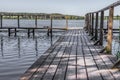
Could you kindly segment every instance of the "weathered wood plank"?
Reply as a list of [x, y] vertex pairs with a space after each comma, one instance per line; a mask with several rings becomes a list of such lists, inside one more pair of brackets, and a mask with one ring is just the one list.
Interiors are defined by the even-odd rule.
[[72, 40], [71, 39], [72, 42], [70, 44], [71, 53], [70, 51], [69, 56], [66, 72], [66, 75], [65, 80], [75, 80], [76, 75], [75, 74], [75, 58], [74, 49], [73, 51], [74, 47], [73, 46], [75, 42], [74, 43], [75, 36], [74, 38], [75, 34], [74, 36], [75, 32], [73, 30], [74, 35], [73, 33], [71, 38]]
[[[89, 46], [92, 53], [92, 55], [95, 61], [97, 66], [98, 66], [99, 72], [102, 76], [104, 78], [102, 79], [109, 80], [107, 79], [111, 80], [115, 80], [114, 75], [113, 77], [113, 73], [112, 75], [110, 71], [109, 71], [107, 66], [106, 65], [106, 61], [105, 61], [101, 58], [101, 54], [100, 56], [99, 54], [96, 50], [94, 46], [93, 45], [92, 47], [93, 43], [92, 44], [88, 38], [87, 36], [86, 39], [86, 40], [91, 43], [91, 46]], [[111, 62], [109, 59], [107, 62]], [[104, 56], [106, 56], [105, 54]], [[104, 57], [104, 59], [105, 59], [105, 58]]]
[[[66, 44], [62, 44], [61, 43], [62, 47], [58, 53], [57, 54], [52, 63], [53, 64], [50, 64], [49, 68], [42, 79], [43, 80], [53, 80], [54, 76], [56, 73], [56, 71], [61, 60], [63, 55], [64, 55], [64, 52], [66, 48], [66, 45], [68, 45], [68, 43], [64, 43]], [[65, 36], [68, 37], [63, 41], [65, 41], [69, 42], [70, 38], [69, 40], [69, 36]]]
[[77, 58], [77, 79], [75, 80], [88, 80], [87, 77], [86, 69], [85, 65], [85, 61], [83, 53], [83, 49], [82, 45], [83, 45], [81, 41], [81, 36], [80, 38], [81, 35], [79, 30], [77, 37], [78, 35], [77, 45], [78, 43], [77, 48], [77, 56], [76, 54]]
[[84, 37], [85, 37], [84, 33], [82, 37], [82, 42], [85, 43], [84, 48], [84, 52], [86, 64], [87, 72], [88, 72], [88, 76], [89, 80], [97, 80], [95, 79], [100, 80], [102, 80], [101, 76], [98, 72], [97, 73], [98, 69], [94, 60], [93, 59], [92, 54], [91, 56], [91, 52], [89, 48], [88, 43], [89, 45], [91, 44], [87, 41], [86, 40]]
[[[71, 36], [72, 38], [72, 34], [69, 39], [69, 41], [70, 42], [66, 43], [66, 45], [67, 43], [66, 48], [61, 60], [56, 72], [55, 76], [54, 76], [53, 80], [64, 80], [66, 73], [67, 65], [69, 57], [69, 54], [71, 50], [71, 46], [70, 45], [72, 41]], [[69, 33], [69, 35], [70, 35], [70, 34]]]

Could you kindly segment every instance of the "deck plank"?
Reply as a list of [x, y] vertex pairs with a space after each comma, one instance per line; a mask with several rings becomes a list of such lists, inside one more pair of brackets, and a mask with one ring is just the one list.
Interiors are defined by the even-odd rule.
[[[57, 69], [62, 57], [64, 54], [64, 52], [66, 48], [66, 45], [69, 43], [60, 44], [62, 45], [62, 47], [58, 53], [57, 53], [56, 57], [55, 57], [53, 62], [52, 63], [49, 67], [49, 68], [46, 73], [42, 79], [43, 80], [52, 80], [53, 79]], [[63, 40], [69, 42], [70, 38], [69, 40], [69, 36], [66, 36], [65, 40]]]
[[[64, 80], [66, 73], [67, 65], [69, 57], [69, 54], [71, 50], [71, 48], [69, 44], [70, 44], [72, 40], [71, 39], [72, 35], [71, 37], [70, 35], [68, 43], [66, 43], [66, 47], [63, 55], [61, 59], [60, 64], [59, 64], [55, 75], [53, 79], [54, 80]], [[69, 35], [72, 34], [71, 32]]]
[[83, 33], [82, 31], [83, 36], [82, 37], [82, 41], [84, 44], [84, 52], [86, 64], [86, 66], [88, 74], [88, 79], [91, 80], [102, 80], [101, 76], [98, 72], [97, 73], [98, 69], [96, 65], [95, 61], [94, 61], [92, 56], [88, 45], [89, 45], [88, 41], [86, 41], [84, 37], [86, 36], [83, 34]]

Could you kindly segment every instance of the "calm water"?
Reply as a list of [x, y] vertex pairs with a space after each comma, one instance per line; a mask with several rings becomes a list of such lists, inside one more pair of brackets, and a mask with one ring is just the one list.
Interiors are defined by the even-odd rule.
[[[27, 32], [25, 31], [23, 32], [18, 32], [16, 37], [15, 38], [13, 33], [11, 37], [8, 37], [8, 34], [5, 32], [0, 32], [0, 80], [18, 80], [21, 75], [39, 58], [51, 45], [51, 38], [47, 36], [46, 31], [37, 31], [35, 34], [35, 38], [32, 37], [28, 38], [27, 36]], [[69, 20], [69, 27], [79, 27], [79, 26], [83, 27], [84, 23], [84, 21], [76, 20]], [[34, 25], [34, 20], [21, 20], [20, 22], [20, 26], [23, 27], [33, 27]], [[3, 20], [3, 26], [12, 27], [10, 26], [16, 27], [17, 25], [17, 20]], [[56, 27], [65, 27], [65, 20], [54, 20], [53, 22], [53, 26]], [[38, 27], [49, 26], [50, 24], [50, 20], [38, 20]], [[60, 35], [64, 33], [64, 31], [57, 31], [59, 32], [54, 31], [53, 34], [53, 43], [58, 39]]]

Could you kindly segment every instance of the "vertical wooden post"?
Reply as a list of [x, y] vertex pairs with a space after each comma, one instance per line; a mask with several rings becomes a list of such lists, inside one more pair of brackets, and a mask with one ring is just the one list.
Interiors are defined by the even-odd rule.
[[18, 14], [18, 28], [20, 28], [20, 16]]
[[114, 11], [114, 7], [111, 7], [109, 10], [109, 15], [108, 28], [107, 40], [107, 44], [106, 49], [107, 53], [111, 53], [112, 49], [112, 38], [113, 26], [113, 19]]
[[87, 14], [87, 24], [86, 22], [87, 26], [86, 24], [87, 28], [86, 27], [87, 31], [88, 33], [89, 31], [89, 14]]
[[99, 38], [100, 36], [100, 40], [99, 44], [102, 45], [103, 45], [103, 32], [104, 20], [104, 11], [101, 11], [101, 15], [100, 24], [100, 33]]
[[65, 19], [66, 17], [66, 31], [68, 28], [68, 17], [66, 15]]
[[85, 18], [85, 25], [84, 29], [87, 30], [87, 29], [88, 25], [87, 27], [88, 23], [88, 19], [87, 21], [88, 18], [86, 13]]
[[91, 33], [93, 37], [94, 35], [94, 13], [92, 13], [92, 20], [91, 29]]
[[89, 33], [91, 36], [91, 12], [89, 15]]
[[1, 15], [0, 17], [1, 21], [0, 19], [1, 23], [1, 29], [3, 26], [3, 16]]
[[95, 40], [99, 39], [98, 38], [98, 13], [96, 13], [96, 17], [95, 26]]
[[51, 46], [52, 44], [52, 35], [53, 37], [52, 33], [53, 21], [52, 17], [53, 18], [51, 15], [51, 26], [50, 30], [51, 36]]
[[37, 16], [35, 16], [35, 28], [37, 28]]
[[88, 14], [88, 32], [90, 35], [90, 14]]

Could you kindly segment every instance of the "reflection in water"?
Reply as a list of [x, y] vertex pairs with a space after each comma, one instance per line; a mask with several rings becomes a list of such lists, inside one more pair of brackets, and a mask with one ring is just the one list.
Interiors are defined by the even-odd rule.
[[[40, 56], [41, 55], [51, 46], [51, 41], [50, 36], [49, 38], [46, 34], [46, 32], [42, 32], [40, 33], [36, 33], [36, 35], [33, 39], [33, 37], [27, 38], [26, 34], [25, 36], [25, 32], [23, 35], [22, 33], [18, 33], [16, 37], [13, 36], [15, 35], [13, 35], [9, 37], [7, 36], [7, 32], [6, 35], [4, 34], [2, 34], [2, 37], [0, 33], [0, 43], [1, 44], [0, 47], [0, 80], [18, 80], [21, 75], [37, 60]], [[57, 32], [53, 33], [53, 43], [55, 42], [62, 33], [63, 32]]]

